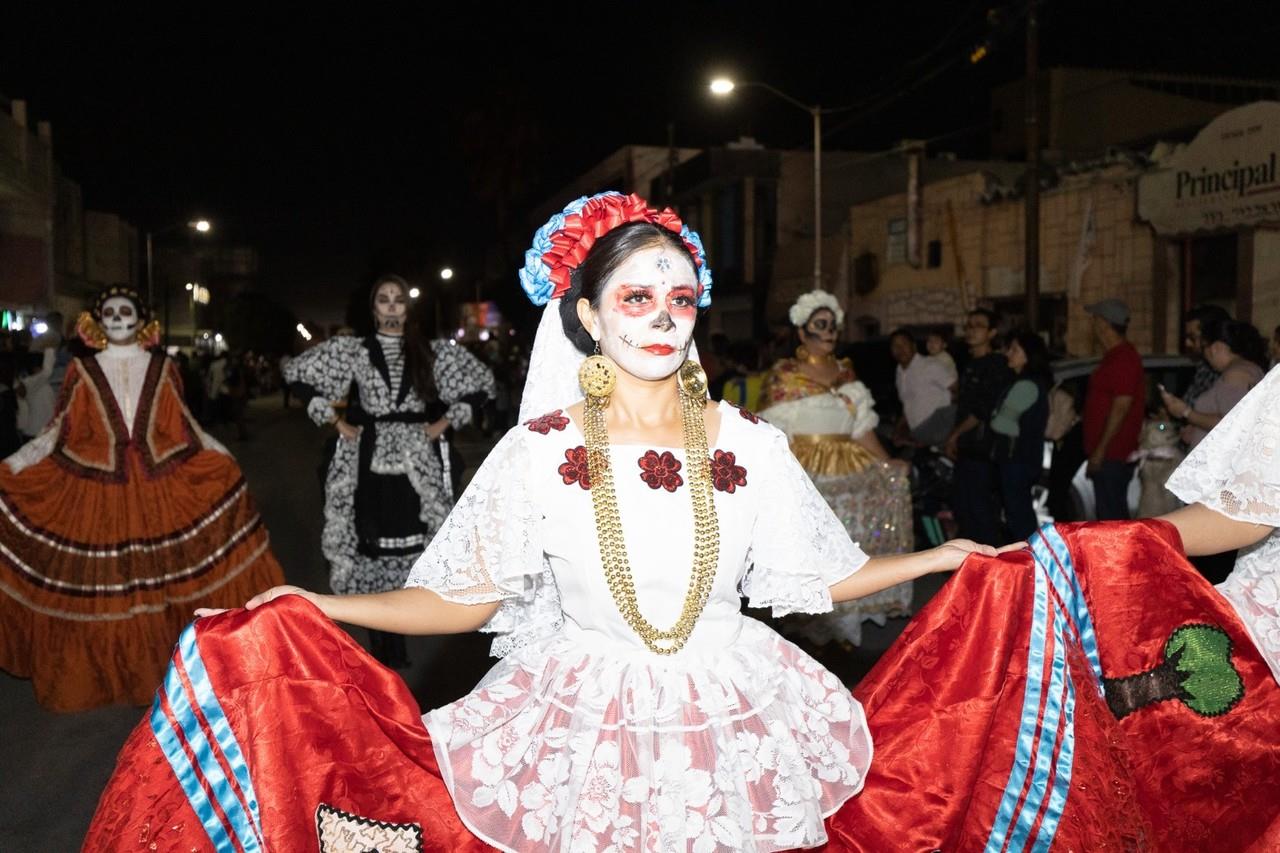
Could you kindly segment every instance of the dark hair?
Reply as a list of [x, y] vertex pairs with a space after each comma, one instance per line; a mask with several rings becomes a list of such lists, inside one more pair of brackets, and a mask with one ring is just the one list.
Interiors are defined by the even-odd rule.
[[1266, 369], [1268, 362], [1266, 343], [1257, 329], [1249, 323], [1219, 319], [1201, 322], [1201, 339], [1204, 347], [1216, 342], [1225, 343], [1232, 352]]
[[999, 332], [1000, 317], [995, 311], [986, 308], [978, 307], [972, 309], [967, 312], [967, 316], [979, 315], [985, 317], [988, 322], [988, 329]]
[[147, 323], [150, 319], [150, 310], [139, 293], [132, 285], [125, 283], [115, 283], [101, 289], [97, 295], [91, 312], [94, 319], [101, 320], [101, 312], [106, 302], [111, 298], [120, 297], [126, 298], [133, 304], [141, 323]]
[[1202, 304], [1196, 306], [1187, 313], [1183, 323], [1195, 321], [1200, 323], [1202, 327], [1208, 322], [1229, 322], [1231, 318], [1229, 313], [1220, 306], [1212, 304]]
[[1027, 363], [1022, 372], [1022, 376], [1042, 384], [1046, 389], [1054, 383], [1048, 349], [1042, 338], [1038, 334], [1027, 331], [1021, 331], [1011, 336], [1011, 341], [1018, 344], [1025, 354], [1027, 359]]
[[1273, 339], [1280, 342], [1280, 325], [1277, 325], [1273, 331]]
[[577, 349], [588, 354], [594, 352], [595, 342], [582, 324], [577, 313], [577, 301], [586, 298], [594, 309], [598, 309], [604, 284], [617, 268], [636, 252], [659, 244], [678, 250], [696, 272], [697, 267], [691, 254], [677, 234], [648, 222], [635, 222], [618, 226], [597, 239], [581, 264], [570, 273], [570, 290], [561, 298], [560, 313], [564, 332]]
[[894, 338], [901, 337], [905, 339], [911, 344], [913, 348], [917, 348], [917, 342], [910, 330], [905, 327], [898, 327], [889, 334], [888, 339], [891, 343]]
[[422, 317], [423, 310], [409, 300], [410, 285], [405, 278], [395, 274], [384, 274], [375, 279], [370, 289], [369, 300], [370, 310], [373, 309], [378, 291], [382, 285], [389, 283], [396, 285], [402, 290], [406, 301], [406, 311], [403, 338], [405, 365], [405, 375], [422, 402], [430, 402], [436, 399], [436, 387], [434, 379], [434, 353], [431, 340]]

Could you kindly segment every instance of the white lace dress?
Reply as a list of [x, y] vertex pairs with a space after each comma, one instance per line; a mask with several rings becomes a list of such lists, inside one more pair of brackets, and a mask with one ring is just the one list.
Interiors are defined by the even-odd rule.
[[[1274, 369], [1228, 413], [1193, 450], [1168, 480], [1166, 487], [1187, 504], [1199, 502], [1233, 519], [1280, 528], [1280, 366]], [[1280, 531], [1273, 531], [1265, 539], [1239, 552], [1233, 572], [1216, 588], [1230, 601], [1248, 628], [1258, 648], [1271, 667], [1274, 676], [1280, 681]]]
[[[582, 433], [561, 411], [553, 412], [510, 430], [486, 460], [457, 506], [410, 574], [408, 585], [426, 587], [455, 602], [503, 602], [485, 630], [498, 634], [492, 650], [501, 660], [467, 697], [424, 715], [459, 816], [478, 837], [506, 851], [770, 851], [819, 845], [826, 840], [823, 819], [861, 789], [873, 749], [862, 708], [835, 676], [766, 626], [740, 613], [741, 596], [778, 614], [830, 610], [829, 586], [860, 568], [867, 561], [792, 457], [783, 433], [721, 403], [722, 425], [711, 451], [720, 542], [718, 570], [709, 601], [686, 647], [672, 656], [653, 655], [623, 621], [610, 595], [601, 570]], [[683, 604], [693, 553], [693, 520], [682, 449], [613, 444], [611, 454], [616, 490], [640, 611], [657, 626], [673, 625]]]

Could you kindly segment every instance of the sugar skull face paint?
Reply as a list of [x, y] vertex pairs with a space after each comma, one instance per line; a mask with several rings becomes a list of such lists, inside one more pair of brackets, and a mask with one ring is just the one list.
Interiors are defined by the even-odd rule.
[[696, 320], [697, 276], [689, 259], [664, 246], [653, 246], [634, 253], [611, 274], [602, 288], [599, 306], [588, 329], [599, 343], [602, 352], [631, 375], [648, 380], [663, 379], [675, 373], [687, 356]]
[[128, 344], [134, 341], [140, 325], [140, 319], [138, 311], [132, 300], [123, 296], [115, 296], [106, 300], [102, 305], [100, 324], [109, 342], [116, 344]]
[[377, 331], [386, 334], [395, 335], [402, 334], [407, 310], [407, 295], [398, 282], [388, 281], [379, 285], [373, 298], [373, 312]]
[[814, 356], [825, 356], [834, 352], [838, 336], [838, 327], [834, 313], [825, 308], [819, 308], [810, 317], [801, 330], [801, 336], [805, 345]]

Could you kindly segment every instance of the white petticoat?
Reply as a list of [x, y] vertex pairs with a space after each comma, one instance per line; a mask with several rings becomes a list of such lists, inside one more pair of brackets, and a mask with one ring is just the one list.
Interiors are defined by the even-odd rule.
[[688, 649], [669, 659], [574, 628], [521, 648], [498, 663], [466, 698], [425, 715], [445, 780], [462, 821], [485, 842], [508, 851], [772, 851], [820, 845], [827, 840], [823, 820], [861, 789], [873, 752], [862, 707], [836, 677], [775, 632], [743, 616], [737, 640], [708, 652]]

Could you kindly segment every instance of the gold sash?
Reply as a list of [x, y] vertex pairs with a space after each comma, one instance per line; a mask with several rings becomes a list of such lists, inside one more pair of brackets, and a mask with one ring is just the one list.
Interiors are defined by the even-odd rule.
[[875, 462], [876, 458], [869, 450], [849, 436], [842, 434], [797, 434], [791, 438], [790, 447], [794, 455], [807, 472], [814, 475], [845, 475], [860, 472]]

